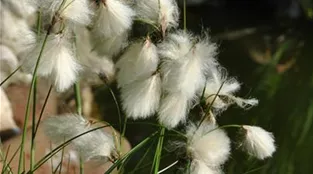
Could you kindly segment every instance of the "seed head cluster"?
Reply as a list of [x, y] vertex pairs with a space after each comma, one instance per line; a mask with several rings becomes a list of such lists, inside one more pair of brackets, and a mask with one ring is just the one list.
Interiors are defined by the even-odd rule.
[[[181, 143], [185, 148], [186, 156], [191, 160], [190, 173], [195, 174], [221, 174], [223, 166], [230, 156], [231, 152], [231, 141], [223, 127], [218, 125], [216, 118], [224, 111], [233, 104], [245, 109], [249, 108], [258, 104], [258, 100], [253, 98], [246, 99], [236, 96], [241, 86], [236, 78], [228, 76], [226, 69], [217, 61], [218, 45], [214, 43], [207, 32], [199, 36], [189, 31], [179, 29], [179, 10], [175, 0], [137, 0], [133, 2], [125, 0], [22, 0], [18, 3], [14, 1], [4, 0], [0, 2], [1, 14], [0, 26], [1, 34], [1, 54], [1, 62], [5, 62], [11, 67], [5, 73], [1, 72], [1, 80], [4, 73], [9, 74], [19, 63], [23, 69], [19, 72], [21, 77], [26, 74], [48, 79], [57, 91], [61, 93], [67, 91], [80, 79], [97, 79], [99, 75], [104, 76], [106, 82], [116, 81], [120, 94], [122, 108], [126, 117], [136, 120], [156, 117], [160, 125], [170, 130], [175, 129], [179, 126], [185, 128], [184, 136], [186, 141]], [[101, 159], [112, 160], [117, 149], [112, 135], [99, 130], [90, 131], [96, 127], [84, 117], [76, 114], [67, 114], [47, 118], [43, 123], [46, 135], [56, 144], [73, 139], [70, 144], [86, 162], [92, 159]], [[272, 134], [257, 126], [238, 126], [245, 135], [241, 144], [244, 150], [259, 159], [271, 157], [275, 150], [274, 138]], [[40, 30], [36, 34], [30, 28], [36, 24], [29, 22], [28, 17], [33, 17], [40, 13], [42, 17]], [[137, 22], [144, 24], [148, 32], [139, 37], [133, 36], [132, 30]], [[197, 107], [202, 109], [199, 113], [200, 120], [192, 122], [190, 111], [195, 111]], [[77, 136], [89, 131], [86, 135]]]

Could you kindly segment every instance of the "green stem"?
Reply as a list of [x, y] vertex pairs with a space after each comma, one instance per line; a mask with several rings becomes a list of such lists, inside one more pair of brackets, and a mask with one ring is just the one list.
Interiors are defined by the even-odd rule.
[[[55, 170], [54, 169], [53, 160], [51, 156], [50, 161], [51, 171]], [[52, 151], [52, 142], [50, 140], [50, 151]], [[34, 171], [33, 169], [32, 173]]]
[[36, 112], [37, 90], [37, 77], [34, 77], [35, 81], [34, 83], [33, 96], [33, 102], [32, 125], [31, 144], [30, 151], [31, 149], [30, 160], [30, 169], [32, 170], [34, 166], [35, 156], [35, 136], [36, 120]]
[[[119, 130], [121, 133], [119, 138], [120, 146], [119, 148], [123, 147], [122, 146], [122, 137], [124, 137], [126, 129], [127, 118], [126, 116], [124, 122], [124, 126], [122, 129], [122, 116], [120, 107], [117, 99], [114, 92], [110, 86], [106, 77], [102, 75], [99, 76], [100, 78], [104, 83], [107, 87], [113, 99], [117, 109], [117, 111], [119, 122]], [[120, 149], [117, 150], [120, 152]]]
[[22, 67], [20, 66], [18, 67], [7, 77], [0, 83], [0, 87], [9, 79]]
[[70, 142], [71, 142], [76, 139], [84, 135], [97, 130], [102, 129], [106, 127], [109, 127], [109, 125], [104, 125], [106, 126], [100, 126], [87, 131], [80, 134], [71, 138], [60, 145], [47, 154], [41, 159], [37, 162], [33, 170], [34, 171], [29, 171], [26, 173], [32, 173], [36, 170], [41, 166], [48, 160], [53, 156], [59, 152], [64, 148], [70, 144]]
[[41, 20], [42, 22], [41, 10], [39, 9], [37, 16], [38, 17], [37, 20], [37, 38], [39, 38], [41, 31]]
[[187, 19], [186, 8], [186, 0], [183, 0], [183, 18], [184, 26], [183, 27], [185, 28], [183, 28], [185, 32], [187, 29], [187, 21], [186, 17]]
[[3, 158], [3, 154], [2, 149], [3, 149], [2, 144], [0, 139], [0, 160], [2, 163], [2, 172], [4, 172], [4, 168], [6, 165], [7, 160], [11, 145], [8, 146], [7, 151], [4, 157]]
[[44, 110], [46, 106], [52, 90], [53, 86], [51, 85], [49, 89], [48, 93], [45, 99], [43, 106], [41, 110], [41, 112], [39, 116], [38, 121], [36, 125], [36, 128], [34, 134], [35, 136], [38, 130], [38, 128], [40, 124], [43, 114]]
[[[133, 174], [137, 171], [144, 161], [148, 155], [153, 146], [151, 146], [146, 150], [145, 154], [141, 157], [140, 161], [139, 161], [131, 172], [129, 172], [129, 174]], [[154, 143], [153, 141], [152, 144]]]
[[79, 165], [80, 170], [80, 174], [84, 174], [84, 165], [82, 157], [80, 155], [80, 167]]
[[133, 148], [127, 153], [113, 164], [105, 173], [105, 174], [109, 174], [118, 166], [127, 158], [140, 149], [151, 140], [151, 138], [155, 136], [157, 132], [154, 133], [142, 141], [137, 145]]
[[242, 125], [238, 125], [234, 124], [232, 125], [227, 125], [221, 126], [211, 130], [204, 134], [205, 135], [219, 129], [232, 128], [242, 128]]
[[3, 170], [1, 171], [6, 171], [8, 167], [8, 169], [9, 171], [13, 171], [12, 170], [10, 166], [11, 163], [17, 154], [20, 149], [21, 145], [21, 143], [19, 146], [15, 151], [9, 161], [5, 166], [3, 163]]
[[128, 118], [126, 117], [125, 116], [123, 128], [122, 132], [121, 137], [124, 137], [126, 132], [127, 124], [127, 122]]
[[52, 25], [51, 25], [48, 30], [45, 36], [40, 52], [37, 59], [33, 74], [33, 79], [32, 77], [31, 85], [29, 90], [27, 102], [26, 106], [26, 110], [24, 120], [23, 130], [21, 143], [21, 147], [20, 151], [18, 169], [18, 173], [21, 173], [22, 166], [23, 162], [24, 146], [26, 136], [28, 119], [29, 117], [29, 110], [30, 102], [32, 94], [36, 79], [35, 77], [36, 77], [37, 72], [40, 60], [42, 56], [43, 52], [44, 49], [49, 35], [52, 28]]
[[76, 82], [74, 85], [75, 98], [76, 106], [76, 110], [78, 114], [82, 116], [82, 105], [81, 96], [81, 92], [79, 82]]
[[208, 108], [207, 108], [205, 113], [198, 125], [197, 129], [199, 129], [199, 128], [204, 121], [207, 115], [210, 111], [213, 105], [221, 90], [225, 82], [226, 81], [224, 81], [219, 88], [217, 92], [217, 94], [215, 94], [215, 95], [212, 102], [210, 104]]
[[207, 79], [206, 80], [201, 94], [200, 101], [200, 102], [206, 97], [204, 97], [206, 89]]
[[[79, 82], [77, 81], [74, 85], [75, 96], [76, 106], [77, 112], [81, 117], [82, 115], [82, 108], [81, 93]], [[84, 171], [84, 165], [82, 157], [80, 156], [79, 164], [80, 174], [83, 174], [84, 173], [83, 169]]]
[[23, 171], [27, 170], [26, 169], [26, 165], [25, 162], [26, 164], [25, 160], [26, 161], [25, 159], [26, 155], [24, 151], [23, 156]]
[[188, 174], [192, 172], [190, 172], [191, 170], [191, 160], [188, 160], [187, 167], [187, 172]]
[[61, 155], [60, 167], [59, 174], [63, 173], [62, 172], [62, 169], [64, 156], [64, 151], [65, 151], [63, 147]]
[[154, 172], [152, 173], [157, 174], [159, 169], [161, 156], [162, 152], [164, 139], [165, 131], [166, 130], [165, 127], [162, 127], [160, 131], [160, 134], [158, 142], [157, 147], [155, 154], [155, 157]]

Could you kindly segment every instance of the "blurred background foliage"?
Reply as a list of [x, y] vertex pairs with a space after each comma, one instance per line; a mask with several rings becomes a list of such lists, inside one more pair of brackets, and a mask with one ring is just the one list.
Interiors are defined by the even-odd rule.
[[[271, 159], [260, 161], [246, 155], [234, 146], [234, 153], [224, 167], [225, 174], [306, 174], [313, 173], [313, 129], [312, 125], [313, 119], [313, 0], [187, 0], [187, 28], [195, 33], [199, 33], [208, 28], [213, 40], [219, 44], [219, 61], [229, 72], [229, 76], [235, 76], [242, 84], [242, 89], [239, 96], [253, 96], [259, 99], [260, 105], [245, 112], [235, 107], [231, 108], [217, 118], [220, 125], [231, 124], [248, 124], [260, 126], [273, 133], [276, 139], [277, 151]], [[152, 144], [138, 153], [128, 164], [125, 170], [129, 174], [134, 168], [139, 169], [132, 173], [149, 173], [155, 148]], [[115, 105], [110, 93], [104, 89], [96, 89], [96, 96], [105, 120], [111, 123], [118, 123]], [[127, 127], [126, 136], [134, 146], [158, 128], [147, 124], [135, 124], [129, 123]], [[161, 168], [169, 165], [177, 158], [174, 152], [163, 153]], [[231, 129], [227, 132], [235, 140], [236, 130]], [[179, 173], [180, 170], [172, 169], [164, 173]], [[164, 150], [167, 150], [170, 145], [166, 145]], [[178, 2], [182, 8], [182, 0]], [[149, 120], [144, 122], [153, 122], [156, 120]], [[142, 163], [136, 166], [141, 159]], [[114, 91], [118, 93], [115, 86]]]

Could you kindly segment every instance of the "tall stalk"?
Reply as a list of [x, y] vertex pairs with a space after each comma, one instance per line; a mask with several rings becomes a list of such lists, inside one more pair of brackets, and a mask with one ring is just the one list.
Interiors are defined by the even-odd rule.
[[76, 82], [74, 85], [75, 98], [76, 106], [76, 112], [80, 115], [82, 115], [82, 105], [81, 96], [81, 92], [79, 82]]
[[30, 156], [30, 169], [32, 170], [34, 166], [35, 156], [35, 139], [36, 123], [36, 112], [37, 90], [37, 77], [34, 77], [35, 80], [33, 92], [33, 104], [32, 123], [31, 142], [30, 153], [31, 151]]
[[31, 84], [28, 95], [24, 120], [22, 137], [21, 142], [21, 146], [19, 158], [18, 173], [21, 173], [23, 161], [25, 140], [26, 136], [28, 119], [29, 119], [29, 111], [30, 103], [32, 96], [34, 88], [36, 81], [36, 77], [38, 68], [43, 52], [44, 48], [45, 48], [48, 37], [49, 36], [52, 29], [53, 25], [55, 22], [55, 18], [53, 18], [50, 26], [47, 31], [46, 35], [45, 35], [43, 43], [39, 54], [36, 62], [34, 70], [32, 76]]
[[186, 0], [183, 0], [183, 28], [185, 32], [187, 28], [187, 21], [186, 6]]
[[157, 174], [160, 166], [161, 157], [163, 146], [165, 131], [166, 130], [165, 127], [161, 127], [160, 129], [160, 133], [157, 146], [155, 154], [153, 167], [154, 167], [153, 173], [156, 174]]
[[[74, 85], [75, 98], [76, 104], [76, 110], [79, 115], [82, 116], [82, 108], [81, 93], [79, 82], [76, 82]], [[84, 172], [84, 166], [83, 162], [82, 157], [79, 157], [80, 161], [79, 159], [79, 168], [80, 174], [83, 174]]]

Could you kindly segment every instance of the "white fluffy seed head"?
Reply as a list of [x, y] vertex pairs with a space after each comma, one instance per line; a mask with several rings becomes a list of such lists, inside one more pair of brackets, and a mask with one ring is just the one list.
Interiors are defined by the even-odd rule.
[[199, 160], [192, 160], [191, 166], [190, 169], [190, 174], [221, 174], [222, 172], [218, 169], [213, 169], [209, 167], [203, 162]]
[[118, 70], [117, 74], [117, 78], [118, 86], [121, 87], [130, 83], [136, 80], [145, 79], [153, 74], [157, 69], [158, 64], [159, 60], [156, 47], [150, 40], [151, 39], [148, 39], [144, 42], [140, 41], [135, 43], [130, 46], [122, 56], [118, 62], [117, 61], [116, 67]]
[[65, 2], [63, 6], [60, 11], [61, 12], [60, 15], [66, 19], [70, 20], [72, 22], [82, 25], [86, 25], [90, 24], [91, 20], [91, 15], [92, 17], [93, 13], [90, 7], [88, 0], [65, 0]]
[[244, 125], [243, 128], [245, 131], [245, 137], [242, 145], [245, 150], [250, 154], [262, 160], [266, 158], [271, 157], [272, 155], [276, 150], [276, 148], [274, 142], [274, 138], [273, 134], [261, 128], [256, 126], [252, 126]]
[[100, 5], [99, 6], [96, 10], [97, 10], [94, 21], [93, 30], [94, 31], [96, 35], [107, 38], [120, 35], [128, 30], [131, 26], [133, 22], [132, 21], [133, 16], [134, 18], [135, 13], [128, 5], [120, 0], [106, 0], [104, 1], [100, 1]]
[[208, 76], [210, 70], [219, 65], [216, 59], [217, 51], [218, 47], [217, 44], [213, 43], [208, 33], [205, 33], [203, 34], [197, 38], [198, 42], [196, 42], [192, 51], [194, 57], [198, 57], [202, 62], [201, 70], [205, 73], [206, 76]]
[[[43, 125], [45, 133], [51, 140], [54, 144], [61, 144], [83, 133], [91, 130], [100, 126], [95, 125], [91, 125], [88, 120], [84, 119], [81, 115], [74, 115], [69, 114], [65, 115], [50, 117], [43, 121]], [[99, 129], [82, 135], [75, 139], [70, 142], [76, 151], [80, 154], [84, 161], [95, 159], [99, 159], [99, 158], [103, 160], [111, 157], [111, 154], [114, 150], [114, 142], [112, 136], [106, 133], [103, 130]]]
[[[37, 75], [40, 76], [46, 77], [52, 81], [56, 87], [57, 91], [63, 92], [67, 89], [75, 82], [77, 78], [78, 72], [81, 68], [74, 56], [73, 49], [71, 49], [72, 46], [68, 39], [62, 34], [50, 34], [47, 39], [45, 47], [41, 56], [37, 71]], [[42, 39], [32, 47], [26, 55], [24, 62], [22, 66], [26, 71], [31, 73], [33, 72], [44, 41], [44, 39]]]
[[36, 1], [27, 0], [29, 1], [42, 11], [43, 15], [44, 16], [51, 17], [57, 13], [63, 18], [70, 21], [70, 23], [82, 25], [87, 25], [91, 23], [91, 17], [93, 14], [91, 7], [88, 1], [89, 0], [34, 0]]
[[208, 81], [207, 84], [206, 93], [209, 95], [216, 94], [221, 86], [223, 83], [223, 85], [219, 93], [219, 94], [224, 95], [231, 95], [238, 91], [240, 89], [240, 85], [238, 81], [234, 78], [228, 78], [226, 69], [225, 69], [221, 67], [217, 67], [213, 69], [212, 69], [209, 77], [207, 81]]
[[168, 29], [179, 26], [178, 25], [179, 15], [178, 7], [175, 0], [140, 0], [136, 2], [136, 10], [138, 14], [138, 17], [147, 20], [147, 19], [158, 24], [163, 27], [162, 28], [163, 33], [164, 32]]
[[29, 47], [29, 45], [35, 42], [35, 34], [32, 32], [25, 19], [19, 18], [17, 17], [3, 5], [0, 8], [1, 8], [0, 13], [1, 18], [0, 19], [0, 37], [1, 43], [13, 49], [14, 53], [17, 54], [23, 51], [27, 48]]
[[[206, 102], [208, 103], [212, 103], [214, 99], [215, 98], [216, 98], [212, 106], [217, 109], [226, 109], [230, 103], [225, 102], [219, 97], [220, 96], [231, 96], [240, 89], [240, 85], [236, 79], [234, 78], [228, 78], [227, 75], [227, 71], [220, 67], [216, 67], [218, 68], [212, 68], [211, 71], [210, 76], [207, 78], [207, 82], [205, 88], [205, 92], [204, 97], [206, 98]], [[218, 96], [216, 96], [218, 92]]]
[[187, 113], [190, 107], [190, 102], [185, 95], [183, 95], [179, 93], [170, 93], [172, 94], [167, 94], [163, 99], [162, 97], [161, 102], [158, 114], [158, 119], [160, 123], [170, 129], [175, 127], [180, 123], [185, 123], [187, 118]]
[[76, 40], [76, 52], [78, 61], [83, 65], [82, 72], [79, 74], [83, 75], [81, 77], [85, 79], [89, 82], [95, 84], [103, 84], [103, 80], [102, 82], [98, 77], [98, 75], [102, 75], [110, 82], [114, 79], [115, 73], [115, 68], [114, 63], [111, 59], [106, 56], [101, 56], [92, 50], [92, 45], [90, 37], [90, 32], [84, 27], [77, 27], [75, 28]]
[[119, 35], [106, 38], [100, 38], [94, 35], [93, 34], [91, 38], [94, 44], [92, 46], [92, 50], [93, 50], [99, 54], [101, 56], [105, 55], [111, 57], [111, 58], [117, 55], [125, 48], [128, 46], [128, 32], [125, 32]]
[[156, 74], [144, 80], [139, 80], [131, 83], [122, 87], [121, 92], [121, 96], [123, 105], [123, 109], [125, 110], [127, 116], [134, 119], [143, 119], [147, 118], [155, 113], [159, 106], [160, 99], [161, 95], [161, 82], [160, 75]]
[[169, 39], [164, 41], [165, 42], [159, 45], [160, 55], [162, 58], [161, 70], [163, 78], [163, 87], [166, 91], [171, 92], [178, 91], [185, 95], [189, 98], [193, 98], [199, 89], [205, 84], [205, 80], [208, 69], [212, 67], [216, 66], [216, 62], [215, 57], [216, 48], [215, 44], [209, 42], [208, 38], [195, 42], [196, 40], [189, 34], [185, 32], [180, 31], [177, 33], [169, 35]]
[[64, 47], [61, 47], [59, 51], [60, 51], [58, 55], [55, 58], [54, 62], [54, 66], [52, 74], [52, 76], [54, 79], [54, 83], [56, 87], [56, 90], [61, 92], [67, 90], [77, 79], [78, 71], [80, 68], [80, 66], [76, 61], [72, 51], [68, 48]]
[[225, 163], [229, 157], [231, 148], [230, 145], [230, 140], [227, 135], [222, 129], [218, 129], [216, 125], [210, 124], [202, 123], [198, 129], [198, 125], [191, 123], [187, 128], [186, 135], [188, 139], [187, 151], [191, 156], [191, 158], [196, 160], [203, 161], [207, 166], [212, 167], [218, 167]]
[[168, 35], [167, 36], [164, 41], [159, 44], [158, 45], [158, 51], [160, 55], [160, 57], [166, 59], [170, 59], [174, 60], [179, 59], [185, 56], [191, 49], [193, 45], [193, 41], [195, 38], [189, 33], [179, 30], [178, 32], [172, 33]]
[[164, 36], [165, 31], [173, 27], [178, 27], [179, 13], [177, 4], [175, 0], [160, 0], [160, 5], [159, 20], [158, 22], [160, 23], [162, 28], [163, 34]]
[[[206, 98], [206, 102], [208, 103], [212, 103], [214, 99], [215, 98], [216, 98], [214, 102], [212, 106], [216, 109], [220, 110], [224, 110], [230, 105], [234, 103], [235, 103], [242, 108], [248, 108], [254, 106], [258, 104], [258, 100], [256, 99], [243, 99], [239, 97], [234, 96], [235, 93], [240, 90], [240, 85], [238, 81], [234, 78], [229, 78], [227, 75], [227, 71], [223, 68], [219, 66], [215, 67], [210, 68], [209, 76], [208, 76], [205, 88], [205, 92], [204, 97]], [[223, 100], [219, 97], [222, 96], [227, 97], [227, 100]], [[217, 92], [219, 96], [216, 97]]]
[[[177, 33], [173, 33], [169, 35], [162, 43], [158, 45], [158, 51], [162, 61], [160, 70], [162, 74], [162, 85], [163, 89], [169, 92], [174, 92], [179, 91], [183, 96], [185, 93], [187, 98], [193, 96], [195, 91], [194, 89], [189, 89], [190, 86], [192, 88], [195, 87], [192, 83], [185, 84], [189, 80], [193, 80], [203, 79], [202, 73], [199, 77], [190, 79], [186, 79], [194, 73], [195, 76], [199, 75], [199, 68], [194, 66], [197, 66], [197, 62], [193, 62], [188, 60], [189, 59], [184, 57], [188, 54], [192, 47], [192, 41], [193, 37], [189, 34], [182, 31], [178, 31]], [[189, 68], [195, 68], [194, 71], [189, 71], [192, 73], [185, 73], [185, 69], [189, 62], [192, 67]], [[183, 85], [179, 84], [183, 83]]]
[[[173, 93], [171, 92], [179, 91], [182, 95], [186, 95], [187, 98], [192, 98], [196, 93], [201, 86], [205, 81], [205, 77], [202, 71], [201, 70], [201, 61], [200, 61], [194, 57], [188, 57], [187, 56], [178, 61], [168, 60], [170, 61], [164, 61], [161, 66], [161, 71], [163, 75], [163, 89], [167, 91]], [[191, 53], [190, 56], [192, 56]]]

